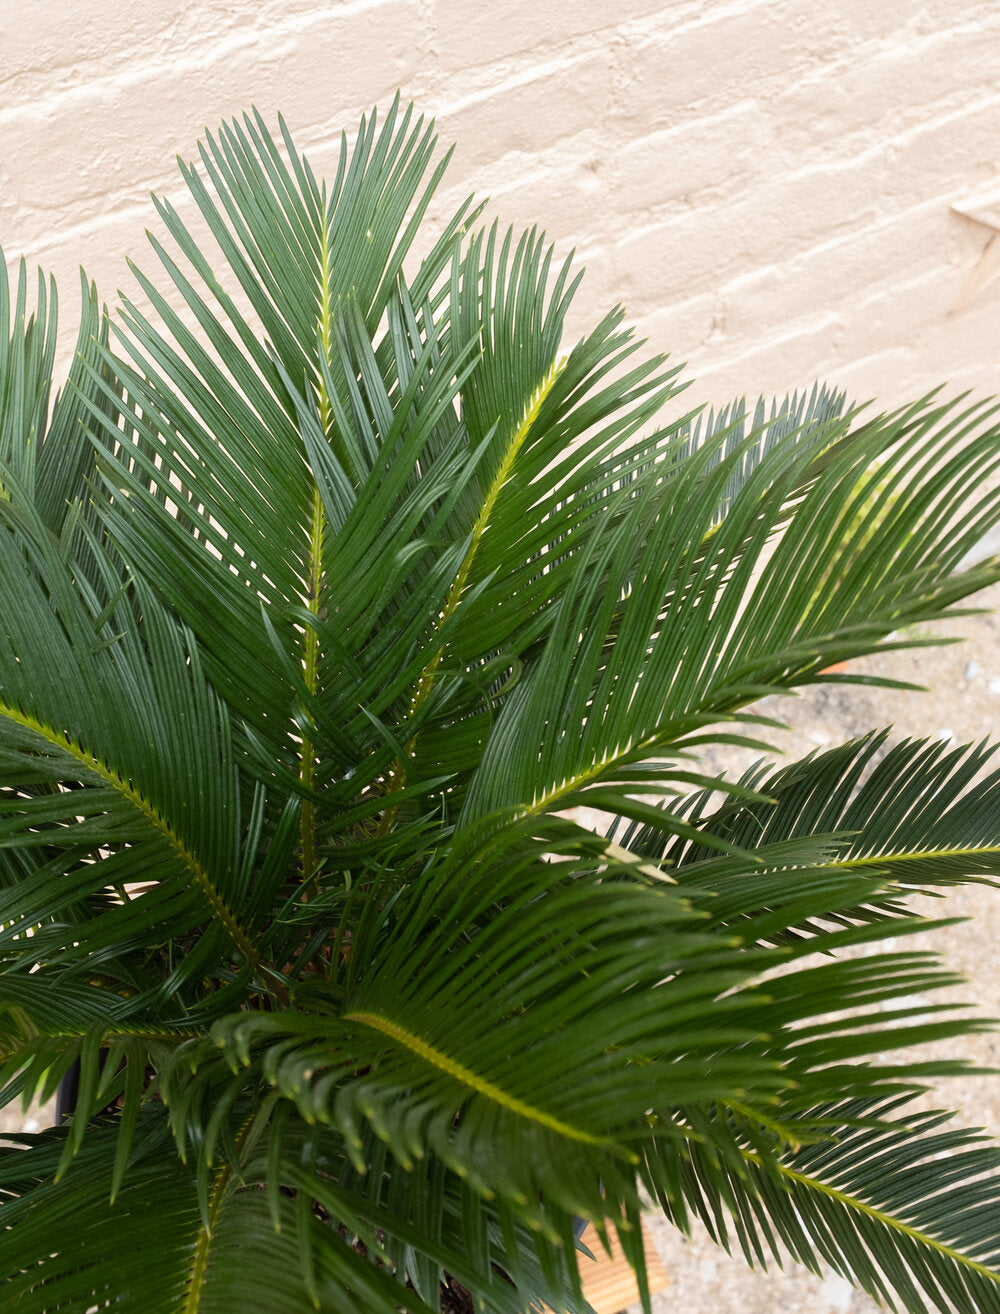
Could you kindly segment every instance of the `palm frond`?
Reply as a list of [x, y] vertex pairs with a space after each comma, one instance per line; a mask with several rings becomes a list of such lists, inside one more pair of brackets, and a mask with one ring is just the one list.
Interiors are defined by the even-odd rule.
[[[697, 1215], [728, 1249], [735, 1241], [752, 1265], [781, 1264], [788, 1255], [817, 1272], [822, 1261], [893, 1310], [930, 1308], [974, 1312], [1000, 1310], [997, 1243], [994, 1223], [1000, 1186], [997, 1151], [981, 1134], [948, 1127], [949, 1113], [909, 1111], [905, 1096], [891, 1101], [852, 1101], [814, 1109], [804, 1121], [801, 1145], [782, 1143], [765, 1131], [732, 1118], [729, 1128], [738, 1152], [732, 1162], [723, 1162], [692, 1141], [688, 1161], [668, 1185], [655, 1157], [648, 1163], [649, 1181], [657, 1184], [663, 1205], [680, 1222]], [[792, 1121], [786, 1133], [794, 1137], [797, 1127]]]
[[[712, 810], [710, 791], [690, 798], [684, 815], [691, 832], [681, 837], [664, 835], [665, 826], [635, 824], [621, 831], [620, 842], [645, 857], [663, 863], [684, 887], [710, 895], [702, 905], [712, 917], [751, 934], [754, 928], [782, 938], [786, 932], [809, 936], [819, 928], [796, 920], [796, 889], [819, 882], [848, 883], [856, 877], [873, 876], [878, 884], [852, 911], [835, 915], [838, 924], [866, 921], [878, 926], [888, 918], [907, 917], [906, 896], [973, 880], [992, 884], [1000, 873], [1000, 829], [997, 824], [996, 799], [1000, 773], [986, 770], [995, 750], [985, 742], [951, 749], [941, 740], [904, 741], [888, 747], [888, 730], [846, 743], [774, 771], [762, 760], [738, 781], [743, 797], [732, 796]], [[719, 844], [731, 846], [737, 853], [720, 857]]]
[[[764, 693], [808, 680], [830, 659], [872, 651], [896, 627], [947, 616], [961, 597], [996, 577], [992, 565], [957, 575], [952, 570], [997, 510], [997, 497], [980, 483], [998, 461], [993, 428], [974, 432], [993, 412], [976, 406], [949, 416], [946, 410], [909, 412], [870, 424], [840, 444], [840, 455], [824, 461], [811, 486], [801, 491], [816, 451], [780, 441], [733, 498], [721, 525], [714, 521], [740, 454], [720, 459], [721, 434], [687, 459], [665, 489], [654, 531], [636, 542], [635, 521], [643, 505], [661, 495], [655, 475], [622, 517], [577, 565], [574, 589], [566, 593], [532, 680], [523, 680], [499, 721], [465, 811], [470, 823], [498, 807], [520, 805], [536, 811], [587, 802], [628, 816], [645, 760], [687, 750], [687, 736]], [[884, 516], [873, 542], [856, 506], [868, 498], [874, 456], [881, 456], [880, 485], [890, 469], [899, 505]], [[929, 510], [917, 531], [899, 506], [915, 503]], [[961, 457], [948, 457], [958, 434], [974, 431]], [[797, 509], [775, 545], [772, 541], [792, 497]], [[611, 629], [617, 602], [628, 597], [627, 619]], [[824, 585], [831, 571], [839, 579], [836, 590]], [[578, 617], [589, 619], [581, 642]], [[844, 487], [855, 490], [845, 506]]]
[[[3, 804], [0, 846], [21, 861], [5, 865], [2, 942], [8, 966], [35, 972], [41, 961], [52, 972], [95, 962], [126, 944], [159, 943], [167, 926], [180, 936], [211, 921], [204, 956], [224, 942], [247, 962], [257, 961], [246, 929], [232, 909], [244, 895], [239, 794], [228, 723], [212, 690], [205, 683], [193, 645], [148, 592], [137, 588], [135, 600], [123, 597], [107, 618], [94, 617], [44, 525], [23, 513], [12, 502], [0, 505], [0, 579], [10, 608], [0, 665]], [[144, 887], [141, 897], [127, 891], [138, 883]], [[79, 914], [96, 895], [89, 916]]]

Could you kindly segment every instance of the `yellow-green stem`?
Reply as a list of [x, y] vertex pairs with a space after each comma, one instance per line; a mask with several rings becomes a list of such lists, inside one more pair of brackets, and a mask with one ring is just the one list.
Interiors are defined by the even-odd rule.
[[[325, 516], [318, 484], [313, 491], [310, 528], [309, 563], [306, 603], [306, 609], [318, 618], [320, 611], [320, 597], [323, 581], [322, 547], [325, 524]], [[321, 259], [320, 309], [318, 326], [321, 348], [326, 364], [330, 361], [333, 313], [332, 309], [329, 234], [324, 216]], [[317, 862], [315, 805], [309, 797], [303, 797], [300, 816], [300, 845], [303, 880], [312, 878]], [[304, 639], [303, 676], [307, 695], [312, 699], [318, 688], [319, 638], [315, 628], [307, 624]], [[306, 791], [313, 791], [315, 783], [315, 747], [308, 736], [304, 733], [301, 748], [300, 782]], [[331, 406], [324, 375], [321, 370], [318, 386], [319, 419], [324, 437], [329, 429]]]
[[[481, 542], [501, 492], [511, 475], [517, 457], [565, 363], [554, 361], [527, 406], [524, 416], [514, 433], [485, 497], [474, 525], [467, 550], [450, 588], [435, 629], [439, 633], [455, 613], [466, 585]], [[412, 702], [411, 715], [417, 712], [429, 694], [443, 650], [439, 647], [423, 672]]]
[[[961, 1266], [1000, 1285], [1000, 1275], [994, 1270], [931, 1236], [927, 1233], [904, 1223], [893, 1215], [865, 1203], [858, 1198], [807, 1175], [796, 1171], [784, 1164], [778, 1164], [779, 1171], [784, 1177], [841, 1203], [850, 1209], [880, 1222], [890, 1230], [906, 1236], [952, 1260]], [[764, 1167], [759, 1154], [744, 1150], [743, 1155], [747, 1161], [759, 1167]]]
[[[198, 1238], [191, 1263], [182, 1314], [196, 1314], [200, 1309], [212, 1238], [232, 1174], [232, 1165], [227, 1161], [221, 1167], [216, 1177], [208, 1203], [207, 1216], [199, 1228]], [[256, 1115], [251, 1115], [240, 1129], [236, 1139], [237, 1150], [242, 1148], [248, 1130]]]
[[557, 1117], [529, 1104], [467, 1068], [398, 1024], [379, 1014], [360, 1011], [344, 1014], [344, 1020], [359, 1022], [387, 1036], [432, 1066], [447, 1074], [473, 1091], [515, 1114], [577, 1142], [593, 1145], [610, 1145], [606, 1138], [600, 1137], [566, 1123]]
[[[322, 573], [321, 550], [324, 524], [322, 507], [317, 489], [313, 500], [310, 542], [309, 588], [306, 602], [307, 610], [318, 616]], [[302, 802], [300, 817], [301, 854], [303, 877], [307, 881], [314, 872], [317, 860], [315, 837], [315, 808], [311, 798], [305, 797]], [[318, 683], [319, 640], [315, 629], [307, 625], [304, 640], [303, 677], [309, 696], [315, 695]], [[315, 748], [307, 734], [303, 734], [301, 749], [300, 782], [305, 790], [313, 791], [315, 782]]]
[[0, 715], [33, 732], [66, 754], [132, 804], [166, 841], [188, 871], [215, 915], [224, 927], [235, 947], [248, 963], [260, 967], [260, 961], [250, 940], [218, 893], [207, 870], [157, 809], [127, 780], [114, 769], [59, 731], [10, 705], [0, 703]]
[[[439, 634], [454, 614], [460, 602], [482, 539], [502, 490], [511, 475], [515, 461], [545, 401], [565, 365], [565, 360], [558, 363], [554, 361], [526, 407], [524, 416], [511, 439], [485, 497], [474, 525], [467, 550], [449, 589], [445, 602], [435, 626], [435, 633]], [[414, 718], [429, 695], [443, 652], [443, 645], [437, 645], [433, 656], [421, 674], [410, 706], [410, 720]], [[393, 794], [406, 785], [406, 761], [398, 763], [397, 770], [388, 783], [386, 793]], [[383, 814], [378, 829], [379, 834], [388, 833], [394, 821], [395, 809], [389, 806]], [[415, 735], [407, 746], [407, 754], [412, 755]]]

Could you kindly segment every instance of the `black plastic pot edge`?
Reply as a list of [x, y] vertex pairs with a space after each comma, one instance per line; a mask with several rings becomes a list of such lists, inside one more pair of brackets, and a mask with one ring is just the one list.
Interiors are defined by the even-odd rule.
[[76, 1058], [70, 1066], [60, 1081], [57, 1089], [56, 1098], [55, 1120], [56, 1126], [60, 1126], [71, 1118], [76, 1108], [79, 1094], [80, 1060]]

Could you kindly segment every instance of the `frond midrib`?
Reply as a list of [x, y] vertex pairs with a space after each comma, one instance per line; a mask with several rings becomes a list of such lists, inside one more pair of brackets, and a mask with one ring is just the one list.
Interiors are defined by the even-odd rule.
[[207, 1216], [200, 1222], [198, 1236], [191, 1261], [186, 1286], [186, 1294], [181, 1314], [197, 1314], [201, 1306], [201, 1298], [208, 1266], [209, 1254], [212, 1240], [232, 1173], [231, 1165], [227, 1161], [221, 1167], [215, 1181], [208, 1203]]
[[594, 1146], [606, 1146], [610, 1144], [605, 1138], [595, 1136], [525, 1102], [467, 1068], [397, 1023], [380, 1014], [369, 1011], [357, 1011], [342, 1015], [346, 1021], [359, 1022], [387, 1036], [433, 1066], [506, 1110], [577, 1142]]
[[[932, 1250], [966, 1269], [1000, 1286], [1000, 1274], [927, 1233], [903, 1222], [892, 1214], [867, 1203], [855, 1195], [838, 1189], [812, 1176], [798, 1171], [786, 1164], [779, 1162], [775, 1165], [782, 1178], [822, 1195], [874, 1220], [891, 1231], [904, 1236]], [[741, 1152], [743, 1159], [762, 1171], [766, 1171], [763, 1159], [755, 1152], [743, 1148]]]
[[[315, 806], [310, 797], [315, 781], [315, 748], [308, 735], [304, 734], [301, 741], [300, 780], [304, 793], [300, 814], [300, 848], [303, 880], [308, 882], [317, 866], [317, 851]], [[312, 492], [308, 551], [309, 573], [305, 603], [307, 610], [317, 617], [320, 613], [320, 594], [324, 579], [322, 550], [325, 531], [325, 515], [318, 480]], [[326, 361], [330, 361], [333, 325], [331, 248], [328, 216], [324, 202], [321, 243], [320, 298], [317, 328], [320, 348]], [[318, 632], [314, 626], [306, 626], [303, 642], [303, 677], [307, 696], [312, 699], [317, 693], [320, 654]], [[328, 432], [332, 407], [323, 373], [321, 369], [318, 390], [319, 423], [324, 438]]]
[[[439, 618], [435, 624], [435, 635], [439, 635], [458, 608], [482, 540], [500, 494], [510, 478], [517, 458], [535, 423], [543, 405], [565, 366], [565, 361], [559, 362], [553, 360], [545, 376], [537, 387], [525, 408], [525, 413], [512, 436], [483, 500], [471, 533], [468, 546], [450, 587]], [[436, 645], [436, 649], [420, 677], [412, 703], [411, 716], [416, 714], [429, 694], [442, 654], [441, 645]]]
[[130, 803], [165, 840], [192, 876], [215, 917], [221, 922], [234, 946], [249, 964], [260, 967], [260, 959], [248, 936], [224, 902], [206, 869], [162, 814], [128, 781], [114, 767], [95, 756], [62, 732], [6, 702], [0, 702], [0, 714], [13, 723], [37, 735], [52, 746], [65, 753]]
[[839, 868], [857, 868], [883, 864], [889, 862], [894, 863], [962, 858], [980, 855], [1000, 855], [1000, 845], [992, 844], [986, 844], [922, 850], [916, 849], [895, 852], [888, 850], [839, 859], [833, 865]]

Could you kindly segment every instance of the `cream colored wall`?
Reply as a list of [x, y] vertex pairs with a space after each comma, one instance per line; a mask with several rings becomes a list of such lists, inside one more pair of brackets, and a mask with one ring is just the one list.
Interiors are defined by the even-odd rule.
[[443, 140], [459, 142], [442, 201], [489, 191], [497, 213], [519, 225], [540, 221], [565, 251], [575, 245], [588, 268], [575, 326], [621, 299], [655, 347], [689, 361], [700, 379], [694, 394], [725, 399], [735, 392], [780, 391], [828, 376], [856, 394], [898, 400], [943, 380], [982, 390], [1000, 390], [1000, 279], [957, 313], [949, 313], [993, 231], [953, 212], [950, 205], [1000, 182], [1000, 6], [989, 0], [735, 0], [562, 0], [492, 0], [284, 0], [279, 4], [238, 0], [107, 0], [0, 0], [0, 245], [54, 270], [69, 306], [82, 262], [107, 298], [130, 281], [121, 256], [127, 251], [148, 265], [142, 230], [153, 219], [147, 192], [178, 192], [174, 153], [191, 156], [199, 132], [254, 101], [270, 119], [279, 109], [320, 167], [329, 167], [341, 127], [353, 128], [361, 111], [401, 90], [438, 119]]

